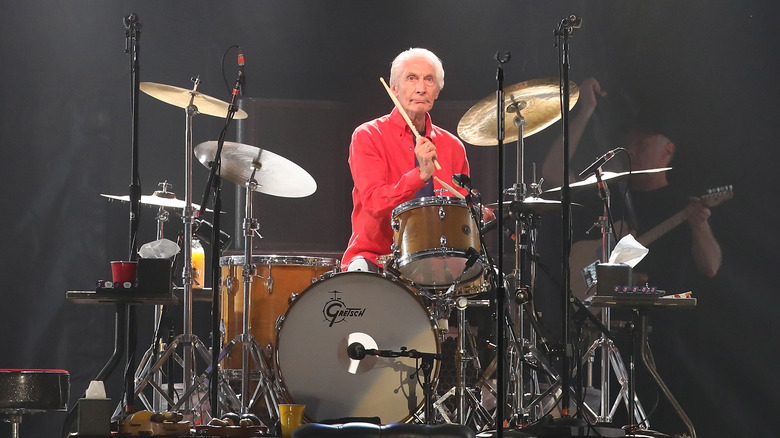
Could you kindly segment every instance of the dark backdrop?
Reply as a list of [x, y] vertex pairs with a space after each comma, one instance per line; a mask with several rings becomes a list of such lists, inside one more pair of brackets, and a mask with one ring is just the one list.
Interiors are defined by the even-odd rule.
[[[682, 315], [689, 330], [679, 335], [690, 354], [670, 361], [676, 369], [662, 369], [702, 436], [771, 434], [780, 385], [775, 368], [778, 299], [773, 274], [780, 237], [774, 224], [778, 210], [773, 181], [777, 159], [776, 123], [778, 112], [776, 5], [768, 1], [531, 2], [527, 1], [190, 1], [158, 2], [30, 1], [4, 3], [0, 20], [0, 118], [2, 138], [2, 210], [0, 226], [6, 235], [1, 264], [4, 282], [0, 309], [0, 367], [61, 368], [71, 372], [71, 401], [77, 399], [108, 358], [113, 346], [113, 309], [109, 306], [73, 304], [65, 299], [65, 291], [93, 288], [96, 280], [109, 277], [109, 261], [127, 257], [128, 205], [104, 200], [99, 193], [126, 194], [130, 180], [130, 84], [122, 18], [133, 11], [141, 18], [140, 80], [189, 88], [192, 75], [202, 78], [201, 92], [228, 101], [221, 60], [229, 46], [240, 43], [246, 56], [246, 97], [259, 98], [262, 111], [256, 115], [260, 145], [302, 166], [318, 181], [318, 191], [308, 198], [289, 199], [258, 195], [262, 252], [339, 257], [348, 240], [351, 180], [346, 162], [350, 131], [359, 123], [389, 111], [392, 104], [378, 80], [395, 54], [411, 46], [429, 47], [444, 60], [447, 82], [433, 115], [440, 125], [454, 131], [461, 116], [477, 101], [495, 92], [495, 51], [510, 51], [513, 59], [506, 66], [506, 85], [558, 74], [553, 30], [560, 19], [574, 12], [584, 19], [571, 41], [572, 80], [596, 76], [608, 92], [596, 116], [607, 130], [596, 134], [598, 153], [618, 146], [608, 131], [627, 106], [651, 102], [677, 129], [678, 152], [670, 179], [688, 188], [734, 184], [736, 197], [716, 210], [712, 222], [724, 252], [724, 265], [716, 279], [697, 292], [700, 308]], [[170, 181], [179, 198], [184, 198], [184, 111], [142, 94], [139, 103], [140, 171], [144, 195], [152, 192], [162, 180]], [[495, 148], [468, 146], [474, 179], [489, 200], [497, 193]], [[65, 415], [41, 414], [22, 425], [25, 436], [54, 436]], [[540, 162], [560, 128], [557, 124], [527, 139], [527, 163]], [[203, 115], [194, 118], [194, 143], [216, 139], [223, 121]], [[138, 307], [140, 352], [151, 342], [151, 307]], [[225, 183], [226, 229], [234, 235], [235, 185]], [[154, 208], [142, 208], [140, 243], [154, 239]], [[197, 162], [193, 174], [195, 200], [202, 194], [208, 172]], [[110, 397], [119, 399], [121, 366], [107, 382]], [[224, 76], [231, 85], [235, 75], [235, 52], [228, 52]], [[507, 152], [507, 181], [514, 179], [514, 154]], [[174, 235], [182, 225], [174, 218], [166, 230]], [[208, 308], [195, 319], [207, 326]], [[675, 424], [674, 419], [663, 418], [657, 424]]]

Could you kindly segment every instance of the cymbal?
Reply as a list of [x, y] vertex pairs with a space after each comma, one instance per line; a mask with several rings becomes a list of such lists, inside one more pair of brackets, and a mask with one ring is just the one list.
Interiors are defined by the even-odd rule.
[[[529, 212], [541, 214], [560, 211], [561, 202], [556, 200], [549, 200], [536, 197], [529, 197], [521, 201], [503, 201], [502, 205], [506, 208], [514, 210], [516, 212]], [[492, 209], [498, 208], [498, 203], [494, 203], [488, 204], [485, 206]], [[572, 203], [573, 206], [581, 206], [580, 204]]]
[[[620, 172], [603, 171], [601, 177], [602, 181], [615, 181], [624, 179], [633, 174], [640, 174], [664, 172], [673, 169], [670, 167], [666, 167], [662, 168], [659, 168], [640, 170]], [[581, 181], [569, 184], [572, 190], [579, 189], [595, 185], [597, 184], [597, 180], [595, 174]], [[543, 195], [548, 193], [561, 191], [562, 187], [557, 187], [552, 189], [547, 190], [542, 193]]]
[[[190, 103], [190, 99], [194, 94], [193, 104], [197, 109], [197, 113], [226, 118], [230, 104], [196, 91], [189, 90], [173, 86], [150, 82], [141, 82], [139, 86], [140, 90], [149, 95], [161, 101], [181, 108], [186, 109]], [[234, 115], [233, 119], [243, 119], [249, 116], [244, 110], [239, 109]]]
[[[152, 195], [142, 195], [140, 200], [141, 204], [166, 207], [169, 208], [180, 209], [184, 209], [186, 205], [185, 201], [175, 198], [172, 193], [166, 192], [156, 192]], [[113, 200], [117, 200], [125, 202], [130, 202], [130, 195], [118, 195], [100, 194], [104, 197]], [[201, 208], [198, 204], [193, 203], [192, 205], [196, 210]]]
[[[544, 129], [560, 119], [561, 113], [559, 82], [558, 78], [545, 78], [526, 81], [511, 86], [504, 89], [505, 121], [505, 130], [504, 141], [509, 142], [517, 140], [519, 135], [518, 127], [513, 123], [513, 114], [520, 110], [520, 114], [525, 118], [524, 138]], [[470, 108], [459, 122], [457, 129], [458, 134], [463, 141], [476, 146], [492, 146], [497, 145], [497, 123], [496, 98], [494, 94], [486, 97]], [[574, 107], [579, 97], [579, 89], [575, 82], [570, 81], [570, 109]]]
[[[241, 186], [248, 186], [247, 182], [253, 177], [256, 184], [251, 190], [275, 196], [292, 198], [305, 197], [314, 193], [318, 186], [310, 174], [296, 164], [272, 152], [254, 146], [232, 142], [225, 142], [222, 151], [221, 177]], [[218, 141], [208, 141], [195, 146], [195, 155], [201, 163], [208, 167], [216, 154]]]

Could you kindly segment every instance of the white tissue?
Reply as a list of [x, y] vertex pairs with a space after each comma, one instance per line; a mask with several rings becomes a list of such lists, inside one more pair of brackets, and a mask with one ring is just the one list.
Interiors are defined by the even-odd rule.
[[85, 398], [90, 399], [106, 399], [106, 394], [105, 389], [103, 381], [91, 381], [86, 391]]
[[632, 235], [629, 234], [621, 238], [613, 250], [609, 258], [609, 263], [623, 263], [628, 265], [634, 267], [646, 256], [649, 250], [638, 242]]
[[167, 259], [174, 256], [180, 252], [179, 246], [173, 241], [164, 238], [142, 245], [138, 252], [141, 258], [150, 259]]

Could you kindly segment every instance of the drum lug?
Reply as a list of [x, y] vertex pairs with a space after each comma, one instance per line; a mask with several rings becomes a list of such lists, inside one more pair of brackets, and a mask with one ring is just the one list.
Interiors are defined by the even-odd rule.
[[391, 226], [394, 231], [397, 232], [399, 231], [400, 225], [399, 221], [397, 217], [393, 217], [391, 221]]
[[442, 234], [440, 237], [440, 246], [444, 248], [447, 244], [447, 240], [446, 235]]
[[391, 249], [392, 257], [397, 260], [400, 256], [400, 250], [396, 244], [394, 242], [391, 246]]
[[439, 206], [438, 213], [440, 220], [444, 220], [445, 219], [446, 213], [443, 207], [444, 206]]

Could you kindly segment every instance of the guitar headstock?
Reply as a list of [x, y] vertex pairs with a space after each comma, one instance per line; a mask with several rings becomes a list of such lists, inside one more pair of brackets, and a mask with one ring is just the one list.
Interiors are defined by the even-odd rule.
[[701, 196], [701, 202], [706, 206], [710, 208], [717, 206], [726, 201], [733, 198], [733, 185], [728, 185], [715, 188], [709, 189], [706, 194]]

